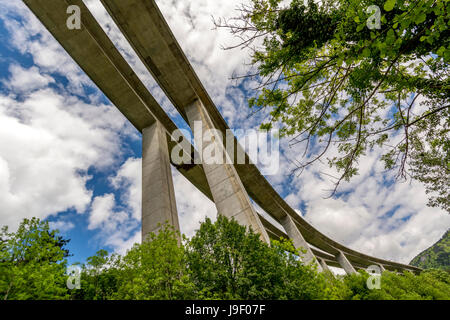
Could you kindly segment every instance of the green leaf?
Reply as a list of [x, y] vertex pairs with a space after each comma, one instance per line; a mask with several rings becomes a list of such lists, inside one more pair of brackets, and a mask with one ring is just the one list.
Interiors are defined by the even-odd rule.
[[437, 55], [442, 56], [443, 56], [445, 51], [445, 47], [443, 46], [441, 46], [436, 53]]
[[396, 3], [396, 0], [387, 0], [384, 5], [384, 10], [387, 11], [392, 11]]
[[369, 57], [371, 52], [368, 48], [365, 48], [362, 53], [364, 57]]
[[415, 22], [417, 24], [419, 24], [425, 21], [426, 17], [426, 14], [424, 13], [422, 13], [416, 17]]
[[387, 33], [386, 39], [386, 43], [391, 44], [395, 41], [395, 34], [393, 30], [394, 29], [389, 29], [389, 31]]

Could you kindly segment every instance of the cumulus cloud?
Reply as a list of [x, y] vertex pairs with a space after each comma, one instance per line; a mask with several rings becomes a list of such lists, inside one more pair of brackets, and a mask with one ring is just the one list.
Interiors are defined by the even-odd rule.
[[[77, 97], [79, 86], [78, 80], [87, 78], [49, 34], [35, 19], [22, 3], [1, 1], [0, 6], [0, 16], [11, 36], [11, 44], [23, 53], [33, 56], [35, 65], [27, 68], [13, 61], [9, 66], [9, 74], [2, 75], [1, 84], [5, 89], [0, 96], [0, 221], [14, 229], [22, 218], [37, 217], [42, 219], [70, 209], [83, 213], [91, 201], [92, 191], [86, 188], [86, 183], [91, 177], [87, 175], [88, 169], [92, 167], [103, 170], [113, 165], [121, 156], [120, 144], [122, 136], [131, 135], [133, 130], [124, 117], [114, 107], [89, 99], [82, 100]], [[69, 85], [65, 89], [58, 85], [50, 89], [49, 84], [57, 84], [53, 72], [67, 76]], [[52, 60], [45, 64], [40, 55]], [[17, 20], [11, 16], [21, 15], [23, 20]], [[89, 81], [84, 84], [93, 85]]]
[[49, 83], [53, 83], [54, 79], [47, 75], [41, 75], [37, 67], [32, 67], [28, 69], [23, 68], [19, 65], [15, 64], [10, 64], [9, 70], [12, 75], [10, 79], [2, 81], [5, 86], [12, 91], [17, 93], [28, 92], [47, 87]]
[[[336, 197], [327, 200], [332, 182], [329, 177], [322, 175], [323, 171], [330, 171], [326, 166], [319, 163], [307, 169], [298, 177], [289, 177], [287, 172], [295, 166], [279, 166], [287, 171], [281, 174], [290, 180], [289, 186], [285, 188], [288, 192], [285, 198], [290, 205], [298, 208], [303, 204], [305, 208], [304, 218], [319, 230], [331, 238], [353, 249], [378, 257], [407, 263], [416, 255], [439, 239], [450, 226], [450, 216], [440, 209], [426, 207], [427, 197], [424, 186], [414, 181], [406, 183], [395, 182], [395, 172], [385, 172], [382, 164], [379, 160], [382, 150], [374, 150], [361, 159], [359, 175], [349, 182], [343, 182]], [[284, 162], [287, 157], [295, 158], [299, 154], [299, 150], [288, 149], [284, 155]], [[330, 173], [337, 175], [334, 170]]]
[[119, 136], [110, 130], [97, 127], [70, 110], [72, 106], [76, 108], [82, 105], [87, 108], [98, 108], [95, 106], [87, 105], [78, 100], [65, 97], [49, 89], [43, 89], [32, 93], [22, 101], [16, 100], [9, 96], [0, 95], [0, 182], [0, 200], [1, 206], [0, 215], [2, 223], [14, 227], [22, 218], [35, 216], [43, 219], [49, 215], [70, 209], [83, 213], [91, 198], [91, 191], [86, 189], [86, 182], [90, 179], [86, 172], [91, 166], [104, 167], [112, 164], [119, 153]]
[[69, 221], [59, 220], [58, 221], [50, 222], [49, 225], [50, 229], [56, 229], [61, 232], [63, 233], [68, 231], [74, 228], [75, 226], [75, 224]]
[[115, 205], [115, 198], [114, 194], [106, 194], [106, 195], [95, 197], [92, 204], [92, 209], [90, 214], [89, 221], [88, 229], [92, 230], [96, 228], [103, 227], [107, 230], [114, 230], [118, 223], [123, 222], [127, 215], [123, 212], [113, 212]]
[[141, 220], [141, 211], [142, 179], [142, 163], [141, 159], [133, 158], [129, 158], [121, 167], [116, 175], [110, 179], [112, 186], [116, 189], [120, 189], [124, 191], [121, 194], [122, 202], [127, 203], [130, 208], [132, 213], [132, 217], [136, 220]]
[[173, 168], [172, 169], [177, 207], [181, 232], [188, 237], [193, 236], [195, 232], [199, 227], [201, 222], [203, 222], [207, 217], [214, 221], [216, 220], [217, 210], [214, 203], [210, 200], [193, 185], [182, 175]]
[[118, 200], [113, 192], [94, 197], [90, 208], [88, 229], [97, 231], [96, 239], [103, 245], [112, 247], [115, 252], [123, 254], [135, 243], [140, 242], [141, 238], [140, 226], [141, 212], [141, 159], [129, 158], [122, 165], [115, 174], [110, 177], [109, 181], [113, 189], [120, 195]]
[[3, 22], [6, 29], [9, 33], [9, 40], [8, 45], [22, 54], [27, 54], [32, 56], [35, 65], [45, 72], [58, 74], [70, 78], [68, 89], [80, 95], [84, 95], [84, 90], [83, 86], [88, 86], [95, 87], [91, 81], [78, 66], [73, 62], [71, 58], [22, 1], [16, 1], [0, 0], [0, 18]]

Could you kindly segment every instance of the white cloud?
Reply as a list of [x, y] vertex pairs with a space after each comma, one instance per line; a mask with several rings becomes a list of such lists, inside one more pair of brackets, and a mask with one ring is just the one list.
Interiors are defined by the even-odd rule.
[[94, 198], [90, 209], [88, 230], [97, 230], [96, 240], [97, 238], [103, 245], [111, 246], [115, 252], [123, 254], [135, 243], [141, 240], [141, 232], [136, 230], [140, 223], [141, 217], [141, 159], [129, 158], [120, 167], [115, 175], [111, 176], [109, 180], [112, 187], [120, 193], [120, 202], [113, 193], [105, 194]]
[[113, 216], [113, 210], [115, 206], [115, 199], [114, 194], [105, 194], [107, 195], [95, 197], [92, 204], [92, 209], [89, 218], [89, 222], [88, 229], [92, 230], [93, 229], [98, 228], [105, 224], [109, 222], [109, 225], [106, 225], [107, 229], [114, 229], [109, 226], [115, 222], [120, 222], [124, 216], [122, 211], [117, 216], [119, 217], [118, 221], [108, 221], [116, 216], [115, 213]]
[[[20, 220], [34, 216], [42, 219], [72, 208], [82, 214], [91, 202], [92, 192], [86, 188], [86, 183], [91, 177], [87, 175], [87, 170], [92, 167], [101, 170], [105, 170], [115, 164], [122, 156], [120, 145], [122, 137], [136, 136], [136, 132], [115, 107], [101, 103], [99, 91], [87, 97], [87, 102], [81, 100], [74, 95], [85, 95], [83, 86], [96, 87], [21, 1], [6, 1], [0, 0], [0, 17], [10, 37], [6, 46], [32, 58], [34, 63], [32, 67], [26, 68], [13, 61], [9, 66], [9, 77], [1, 80], [2, 85], [7, 89], [7, 94], [0, 94], [0, 190], [0, 223], [8, 225], [13, 229], [17, 226]], [[65, 87], [55, 79], [56, 75], [65, 76], [69, 82]], [[47, 86], [54, 84], [60, 89], [51, 89]]]
[[96, 87], [93, 83], [73, 61], [68, 54], [38, 20], [22, 1], [18, 1], [0, 0], [0, 18], [3, 22], [10, 35], [8, 45], [23, 54], [30, 54], [33, 58], [34, 64], [46, 73], [57, 73], [70, 79], [68, 87], [72, 92], [84, 95], [84, 86]]
[[124, 239], [119, 237], [111, 238], [110, 240], [110, 244], [115, 248], [115, 252], [119, 254], [123, 255], [136, 243], [140, 243], [141, 241], [141, 230], [137, 231], [125, 240]]
[[[127, 210], [122, 210], [116, 201], [114, 194], [106, 194], [104, 195], [95, 197], [92, 203], [91, 210], [89, 217], [89, 222], [88, 229], [97, 231], [95, 239], [99, 240], [102, 245], [111, 246], [116, 253], [123, 254], [135, 243], [140, 243], [140, 231], [135, 231], [137, 226], [139, 225], [138, 221], [131, 216]], [[125, 204], [126, 206], [130, 204]]]
[[[304, 218], [320, 231], [336, 241], [356, 250], [373, 256], [392, 260], [407, 263], [416, 255], [439, 239], [450, 226], [450, 216], [441, 209], [426, 207], [427, 197], [424, 186], [416, 182], [408, 183], [392, 183], [395, 173], [391, 172], [385, 172], [382, 164], [379, 160], [381, 150], [375, 150], [360, 160], [360, 174], [349, 182], [343, 182], [338, 192], [344, 192], [335, 198], [326, 199], [333, 182], [327, 177], [320, 174], [321, 171], [330, 172], [326, 165], [318, 163], [304, 171], [301, 176], [293, 178], [289, 186], [290, 193], [284, 198], [294, 207], [299, 207], [302, 201], [306, 207]], [[301, 150], [289, 148], [286, 152], [286, 157], [296, 158]], [[280, 165], [284, 169], [288, 171], [293, 167]]]
[[75, 224], [69, 221], [59, 220], [58, 221], [50, 222], [49, 225], [50, 229], [56, 229], [63, 233], [68, 231], [74, 228], [75, 226]]
[[25, 69], [20, 66], [16, 64], [11, 64], [9, 68], [12, 75], [10, 79], [2, 81], [6, 87], [12, 91], [17, 93], [26, 92], [30, 92], [37, 89], [41, 89], [47, 87], [49, 83], [53, 83], [54, 79], [47, 75], [41, 75], [37, 67], [32, 67], [29, 69]]
[[111, 182], [115, 189], [122, 189], [123, 191], [121, 195], [122, 201], [128, 204], [131, 209], [132, 213], [132, 217], [137, 220], [141, 220], [141, 208], [142, 186], [142, 163], [141, 159], [129, 158], [121, 167], [116, 176], [110, 179]]
[[[91, 201], [91, 191], [86, 189], [86, 183], [90, 177], [86, 173], [92, 165], [102, 170], [114, 164], [120, 157], [120, 137], [117, 131], [126, 126], [125, 118], [112, 106], [87, 104], [73, 96], [62, 94], [47, 88], [39, 88], [42, 78], [49, 78], [40, 73], [37, 67], [26, 69], [20, 67], [11, 69], [15, 88], [9, 96], [0, 95], [0, 174], [2, 178], [0, 184], [0, 204], [0, 221], [14, 229], [20, 220], [34, 216], [44, 219], [48, 216], [70, 209], [83, 213]], [[37, 82], [18, 81], [24, 73], [31, 79], [38, 79]], [[24, 99], [17, 100], [13, 93], [20, 92]], [[100, 124], [97, 116], [100, 112], [105, 116]]]
[[213, 221], [216, 221], [217, 211], [214, 203], [210, 200], [174, 168], [172, 168], [177, 207], [181, 232], [188, 237], [192, 237], [200, 225], [200, 223], [204, 221], [207, 216]]

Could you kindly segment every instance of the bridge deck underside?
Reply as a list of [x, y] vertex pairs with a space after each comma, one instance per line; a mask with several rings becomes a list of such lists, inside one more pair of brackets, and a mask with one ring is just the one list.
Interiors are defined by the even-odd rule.
[[[154, 99], [118, 51], [81, 0], [23, 0], [64, 48], [100, 89], [140, 132], [157, 120], [162, 123], [166, 131], [169, 153], [177, 144], [171, 138], [171, 134], [177, 127]], [[154, 1], [132, 0], [123, 1], [101, 0], [152, 75], [180, 113], [186, 119], [184, 108], [197, 97], [202, 101], [217, 129], [224, 132], [229, 128], [193, 70]], [[306, 241], [312, 245], [313, 253], [329, 265], [339, 267], [335, 256], [342, 251], [356, 268], [363, 268], [373, 264], [381, 264], [388, 270], [401, 270], [420, 271], [419, 268], [373, 257], [357, 252], [334, 241], [318, 231], [293, 210], [275, 190], [246, 155], [247, 165], [234, 165], [250, 197], [266, 212], [278, 222], [287, 215], [291, 216]], [[174, 165], [187, 179], [211, 200], [212, 196], [201, 165]], [[66, 26], [66, 7], [73, 4], [78, 5], [82, 10], [82, 21], [83, 25], [81, 30], [69, 30]], [[288, 236], [260, 215], [264, 226], [272, 238], [286, 237]]]

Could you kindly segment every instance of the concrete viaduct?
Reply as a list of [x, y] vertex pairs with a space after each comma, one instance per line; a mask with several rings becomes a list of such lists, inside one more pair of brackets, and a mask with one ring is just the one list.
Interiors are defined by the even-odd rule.
[[[85, 5], [82, 0], [23, 0], [23, 1], [87, 75], [121, 112], [142, 134], [142, 237], [158, 229], [158, 224], [168, 221], [178, 230], [179, 226], [171, 169], [170, 151], [178, 144], [171, 136], [177, 127], [149, 92], [119, 52]], [[265, 242], [282, 237], [292, 239], [295, 247], [307, 249], [303, 259], [307, 263], [315, 263], [320, 271], [327, 270], [329, 266], [343, 268], [347, 274], [355, 273], [358, 268], [366, 268], [371, 265], [377, 265], [383, 270], [421, 272], [420, 268], [374, 257], [353, 250], [331, 239], [314, 228], [286, 203], [249, 159], [247, 153], [245, 164], [192, 164], [197, 151], [191, 145], [187, 152], [191, 155], [186, 164], [171, 164], [197, 188], [215, 203], [218, 213], [237, 220], [240, 224], [252, 227]], [[201, 121], [204, 128], [214, 128], [225, 134], [228, 126], [200, 81], [167, 24], [154, 0], [100, 0], [148, 70], [183, 118], [192, 127], [193, 121]], [[77, 5], [81, 10], [81, 29], [70, 30], [67, 26], [67, 8], [71, 5]], [[256, 203], [283, 227], [276, 226], [256, 211], [250, 199]], [[230, 156], [225, 151], [223, 157]]]

